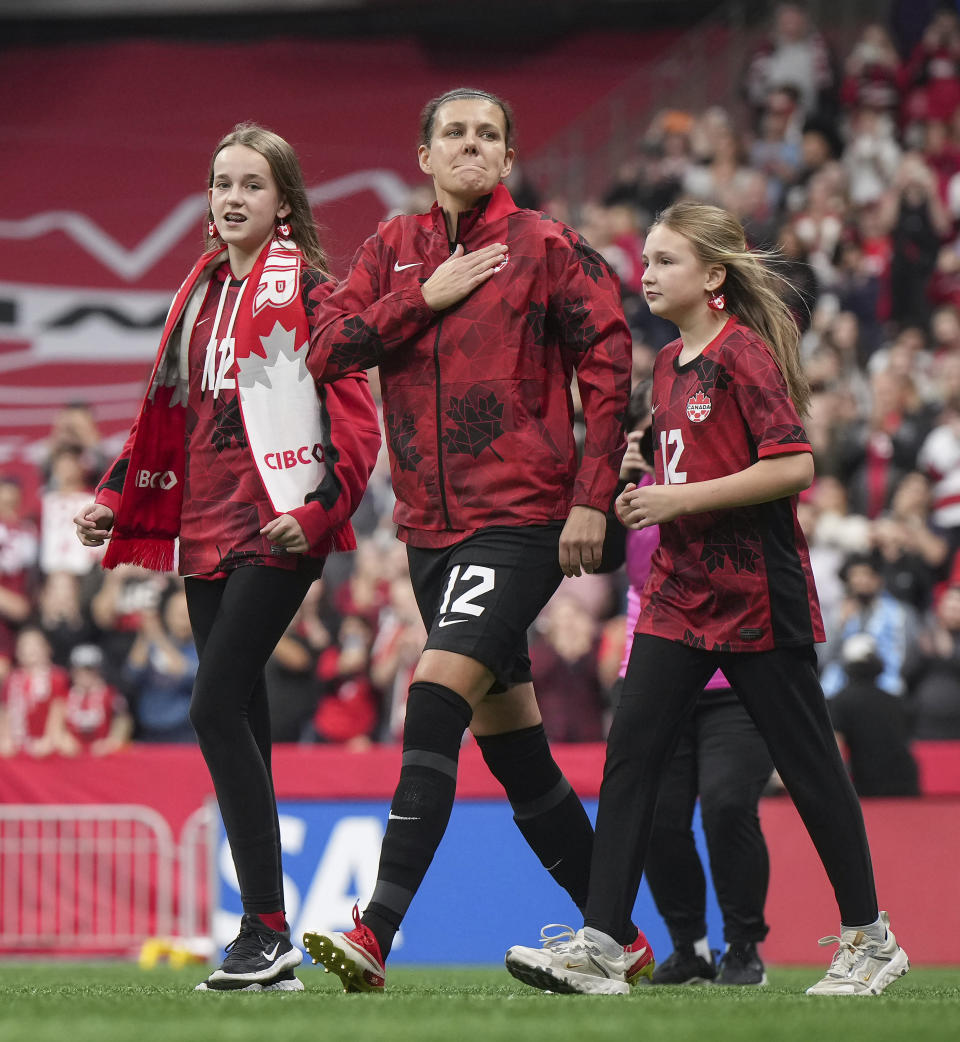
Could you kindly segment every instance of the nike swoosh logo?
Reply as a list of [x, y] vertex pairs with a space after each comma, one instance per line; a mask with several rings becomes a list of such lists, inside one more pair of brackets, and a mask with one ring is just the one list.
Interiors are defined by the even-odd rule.
[[264, 951], [263, 956], [268, 962], [272, 962], [276, 959], [279, 949], [279, 942], [277, 942], [272, 952], [268, 952]]
[[469, 620], [464, 618], [460, 618], [456, 619], [441, 619], [438, 626], [443, 627], [465, 622]]
[[403, 816], [395, 814], [391, 811], [388, 815], [388, 820], [416, 821], [421, 819], [416, 816]]
[[421, 266], [423, 262], [414, 262], [406, 264], [401, 265], [397, 260], [394, 265], [394, 271], [397, 272], [416, 266]]

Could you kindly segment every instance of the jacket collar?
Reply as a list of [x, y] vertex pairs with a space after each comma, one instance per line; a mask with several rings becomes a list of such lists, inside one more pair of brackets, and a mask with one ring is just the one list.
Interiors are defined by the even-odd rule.
[[[500, 182], [491, 194], [480, 199], [475, 207], [460, 214], [457, 229], [457, 239], [462, 242], [477, 224], [494, 222], [512, 213], [517, 212], [518, 208], [504, 184]], [[435, 201], [428, 213], [416, 216], [417, 221], [423, 226], [447, 237], [447, 231], [444, 212]]]

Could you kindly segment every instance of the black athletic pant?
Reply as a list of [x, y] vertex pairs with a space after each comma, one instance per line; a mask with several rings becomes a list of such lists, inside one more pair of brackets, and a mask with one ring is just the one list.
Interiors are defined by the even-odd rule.
[[635, 638], [621, 698], [611, 726], [599, 802], [585, 925], [601, 930], [624, 944], [632, 940], [631, 914], [645, 864], [661, 780], [700, 691], [716, 668], [721, 668], [764, 737], [776, 767], [803, 820], [833, 886], [843, 925], [874, 923], [878, 915], [874, 880], [861, 809], [838, 749], [819, 682], [813, 646], [752, 653], [710, 652], [640, 633]]
[[646, 878], [658, 910], [666, 924], [675, 947], [689, 945], [706, 936], [706, 877], [691, 827], [698, 796], [714, 888], [723, 917], [726, 943], [761, 942], [769, 931], [763, 914], [769, 879], [769, 858], [758, 815], [758, 802], [774, 768], [764, 740], [732, 690], [708, 689], [700, 696], [662, 780], [645, 866]]
[[264, 666], [302, 601], [316, 574], [262, 566], [238, 567], [224, 580], [185, 579], [185, 587], [199, 663], [189, 714], [212, 779], [239, 880], [244, 912], [272, 912], [284, 909], [278, 815], [271, 771], [271, 736]]

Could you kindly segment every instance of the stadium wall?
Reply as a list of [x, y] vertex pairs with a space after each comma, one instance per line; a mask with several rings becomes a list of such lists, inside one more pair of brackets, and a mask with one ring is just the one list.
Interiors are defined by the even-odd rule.
[[[542, 923], [577, 919], [570, 901], [548, 881], [513, 827], [510, 814], [474, 745], [463, 749], [457, 804], [446, 839], [411, 914], [395, 961], [498, 962], [509, 943], [535, 940]], [[295, 935], [305, 928], [346, 926], [354, 896], [370, 892], [391, 793], [399, 770], [400, 749], [387, 745], [359, 753], [331, 747], [277, 746], [273, 759], [283, 827], [288, 908]], [[881, 906], [891, 911], [898, 934], [916, 964], [960, 964], [960, 908], [952, 899], [960, 850], [960, 754], [953, 743], [918, 743], [925, 796], [915, 800], [864, 800], [864, 811], [874, 856]], [[213, 796], [210, 781], [198, 750], [191, 746], [141, 746], [109, 758], [0, 761], [0, 801], [6, 804], [140, 804], [160, 812], [177, 839], [192, 814]], [[771, 964], [809, 964], [823, 961], [815, 940], [838, 929], [832, 891], [790, 800], [773, 796], [762, 801], [761, 814], [771, 854], [771, 883], [767, 909], [771, 930], [763, 951]], [[557, 758], [593, 813], [602, 770], [603, 746], [576, 745], [557, 747]], [[220, 896], [212, 916], [214, 937], [220, 946], [234, 935], [239, 908], [228, 850], [221, 834], [213, 849]], [[669, 950], [669, 941], [644, 886], [635, 912], [661, 957]], [[719, 944], [723, 933], [712, 893], [708, 915], [712, 943]], [[450, 919], [463, 920], [462, 930], [449, 930]]]

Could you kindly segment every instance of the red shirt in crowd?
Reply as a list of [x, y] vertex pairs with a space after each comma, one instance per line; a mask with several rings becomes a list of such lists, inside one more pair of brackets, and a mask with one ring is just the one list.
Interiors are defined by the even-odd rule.
[[15, 750], [22, 750], [33, 740], [43, 738], [51, 708], [56, 699], [66, 699], [71, 681], [68, 672], [61, 667], [51, 666], [38, 669], [14, 668], [7, 678], [0, 693], [0, 699], [6, 712], [7, 730]]

